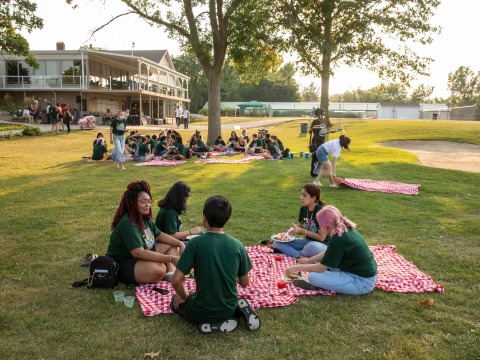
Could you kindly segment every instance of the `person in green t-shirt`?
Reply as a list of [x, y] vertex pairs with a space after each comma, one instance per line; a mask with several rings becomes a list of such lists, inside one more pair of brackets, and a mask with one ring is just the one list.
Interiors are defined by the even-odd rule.
[[214, 143], [213, 147], [213, 151], [217, 151], [222, 152], [226, 150], [226, 144], [221, 135], [219, 136], [218, 136]]
[[309, 290], [314, 290], [320, 288], [345, 294], [356, 295], [365, 294], [371, 292], [375, 285], [377, 277], [377, 264], [372, 253], [361, 234], [356, 229], [356, 224], [343, 216], [338, 209], [332, 206], [327, 206], [317, 213], [317, 221], [323, 231], [331, 235], [331, 239], [325, 251], [313, 257], [300, 259], [297, 265], [286, 268], [285, 274], [290, 277], [300, 271], [309, 271], [308, 281], [298, 279], [293, 282], [295, 286]]
[[[184, 319], [197, 325], [199, 331], [203, 333], [220, 332], [231, 332], [237, 327], [238, 321], [232, 317], [240, 316], [244, 317], [249, 330], [256, 330], [261, 326], [259, 317], [250, 307], [246, 299], [238, 298], [237, 283], [246, 288], [249, 282], [249, 272], [252, 268], [251, 262], [243, 244], [238, 240], [224, 233], [223, 228], [231, 216], [232, 206], [224, 196], [212, 196], [206, 200], [203, 209], [203, 224], [207, 232], [190, 240], [178, 263], [172, 281], [176, 294], [172, 298], [170, 306], [172, 311]], [[195, 273], [196, 291], [189, 294], [183, 286], [184, 277], [194, 268]]]
[[263, 152], [263, 157], [266, 159], [272, 160], [277, 160], [279, 156], [277, 153], [277, 149], [270, 139], [266, 138], [268, 139], [265, 139], [264, 143], [266, 147], [266, 151]]
[[127, 124], [126, 120], [127, 116], [127, 112], [124, 113], [122, 110], [118, 110], [117, 115], [111, 122], [110, 127], [110, 143], [115, 145], [115, 149], [116, 157], [114, 162], [115, 166], [125, 170], [124, 162], [125, 162], [124, 152], [125, 150], [125, 139], [124, 134], [126, 130]]
[[176, 135], [175, 140], [171, 146], [170, 146], [168, 151], [161, 157], [162, 159], [171, 160], [184, 160], [186, 155], [186, 148], [180, 135]]
[[152, 202], [149, 182], [141, 180], [130, 183], [124, 193], [111, 225], [111, 235], [106, 255], [116, 260], [119, 265], [119, 275], [128, 282], [135, 283], [156, 283], [162, 280], [170, 281], [175, 267], [185, 247], [182, 242], [159, 230], [155, 225], [152, 219]]
[[292, 223], [292, 228], [287, 234], [297, 237], [293, 241], [287, 242], [277, 241], [273, 241], [273, 248], [277, 251], [295, 258], [302, 256], [311, 257], [323, 252], [327, 249], [329, 238], [326, 237], [326, 233], [322, 232], [316, 219], [317, 213], [322, 209], [325, 204], [320, 198], [320, 188], [313, 184], [307, 184], [302, 187], [300, 200], [302, 204], [299, 213], [298, 221], [299, 225]]
[[136, 161], [145, 162], [151, 161], [155, 156], [150, 150], [149, 141], [148, 137], [144, 137], [142, 136], [141, 140], [141, 144], [139, 145], [138, 152], [138, 158], [135, 158]]
[[167, 152], [168, 148], [167, 141], [167, 137], [164, 135], [163, 135], [159, 137], [159, 140], [156, 145], [155, 152], [155, 156], [161, 156], [165, 154]]
[[190, 144], [190, 148], [192, 152], [192, 154], [197, 155], [204, 155], [207, 151], [208, 153], [208, 149], [205, 145], [204, 142], [200, 139], [200, 135], [196, 133], [193, 136], [193, 140]]
[[257, 134], [253, 134], [252, 136], [252, 140], [248, 147], [246, 148], [245, 155], [250, 154], [258, 153], [262, 152], [263, 146], [263, 142], [262, 140], [258, 138]]
[[94, 160], [108, 160], [112, 158], [111, 154], [108, 154], [108, 150], [106, 146], [105, 140], [103, 138], [99, 138], [96, 144], [93, 149], [93, 153], [91, 159]]
[[174, 184], [169, 190], [163, 199], [158, 202], [158, 205], [160, 209], [156, 217], [155, 225], [163, 232], [168, 234], [177, 239], [184, 240], [193, 235], [198, 235], [202, 233], [201, 227], [197, 226], [189, 230], [182, 230], [182, 221], [180, 217], [181, 214], [185, 213], [188, 200], [190, 196], [190, 186], [180, 180]]

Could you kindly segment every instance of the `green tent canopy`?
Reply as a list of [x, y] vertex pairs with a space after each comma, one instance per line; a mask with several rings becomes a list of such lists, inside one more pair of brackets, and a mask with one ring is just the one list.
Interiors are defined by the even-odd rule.
[[243, 110], [247, 108], [254, 108], [269, 109], [269, 105], [256, 101], [252, 101], [244, 103], [243, 103], [236, 105], [242, 110]]

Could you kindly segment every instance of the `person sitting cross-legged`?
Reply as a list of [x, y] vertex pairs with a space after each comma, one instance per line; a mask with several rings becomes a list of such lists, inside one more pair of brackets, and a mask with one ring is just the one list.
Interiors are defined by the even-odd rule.
[[196, 155], [203, 155], [209, 151], [209, 149], [205, 146], [204, 142], [200, 139], [200, 134], [196, 133], [193, 136], [193, 140], [190, 144], [190, 148], [193, 154]]
[[[261, 323], [259, 317], [250, 307], [247, 301], [242, 298], [238, 299], [237, 282], [245, 289], [249, 283], [249, 277], [248, 273], [252, 268], [251, 262], [243, 244], [238, 240], [224, 233], [223, 228], [231, 216], [232, 206], [224, 196], [212, 196], [206, 200], [203, 209], [203, 225], [207, 232], [190, 240], [178, 263], [172, 279], [172, 284], [176, 293], [172, 298], [170, 304], [172, 311], [184, 319], [196, 325], [201, 333], [225, 332], [235, 331], [239, 321], [234, 317], [243, 316], [250, 331], [260, 329]], [[188, 294], [183, 285], [184, 276], [189, 273], [195, 265], [196, 292]]]
[[168, 150], [165, 154], [161, 156], [162, 159], [171, 160], [184, 160], [186, 155], [186, 148], [180, 135], [176, 135], [175, 138], [174, 142], [170, 145]]

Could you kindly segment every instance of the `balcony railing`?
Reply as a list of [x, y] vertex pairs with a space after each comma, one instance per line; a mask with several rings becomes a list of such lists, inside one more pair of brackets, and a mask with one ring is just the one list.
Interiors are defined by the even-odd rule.
[[68, 89], [81, 89], [82, 83], [81, 76], [75, 76], [69, 75], [67, 76], [0, 76], [0, 88], [7, 89], [53, 89], [51, 88], [59, 89], [63, 88]]

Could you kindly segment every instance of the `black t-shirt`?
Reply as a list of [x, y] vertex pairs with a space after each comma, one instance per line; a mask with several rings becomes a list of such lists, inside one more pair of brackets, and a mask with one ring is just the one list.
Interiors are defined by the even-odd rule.
[[[311, 124], [312, 133], [313, 135], [312, 140], [312, 144], [314, 144], [317, 148], [325, 142], [325, 140], [326, 126], [324, 121], [320, 121], [317, 117]], [[312, 129], [313, 127], [317, 127], [320, 126], [320, 129], [316, 128], [317, 129]]]

